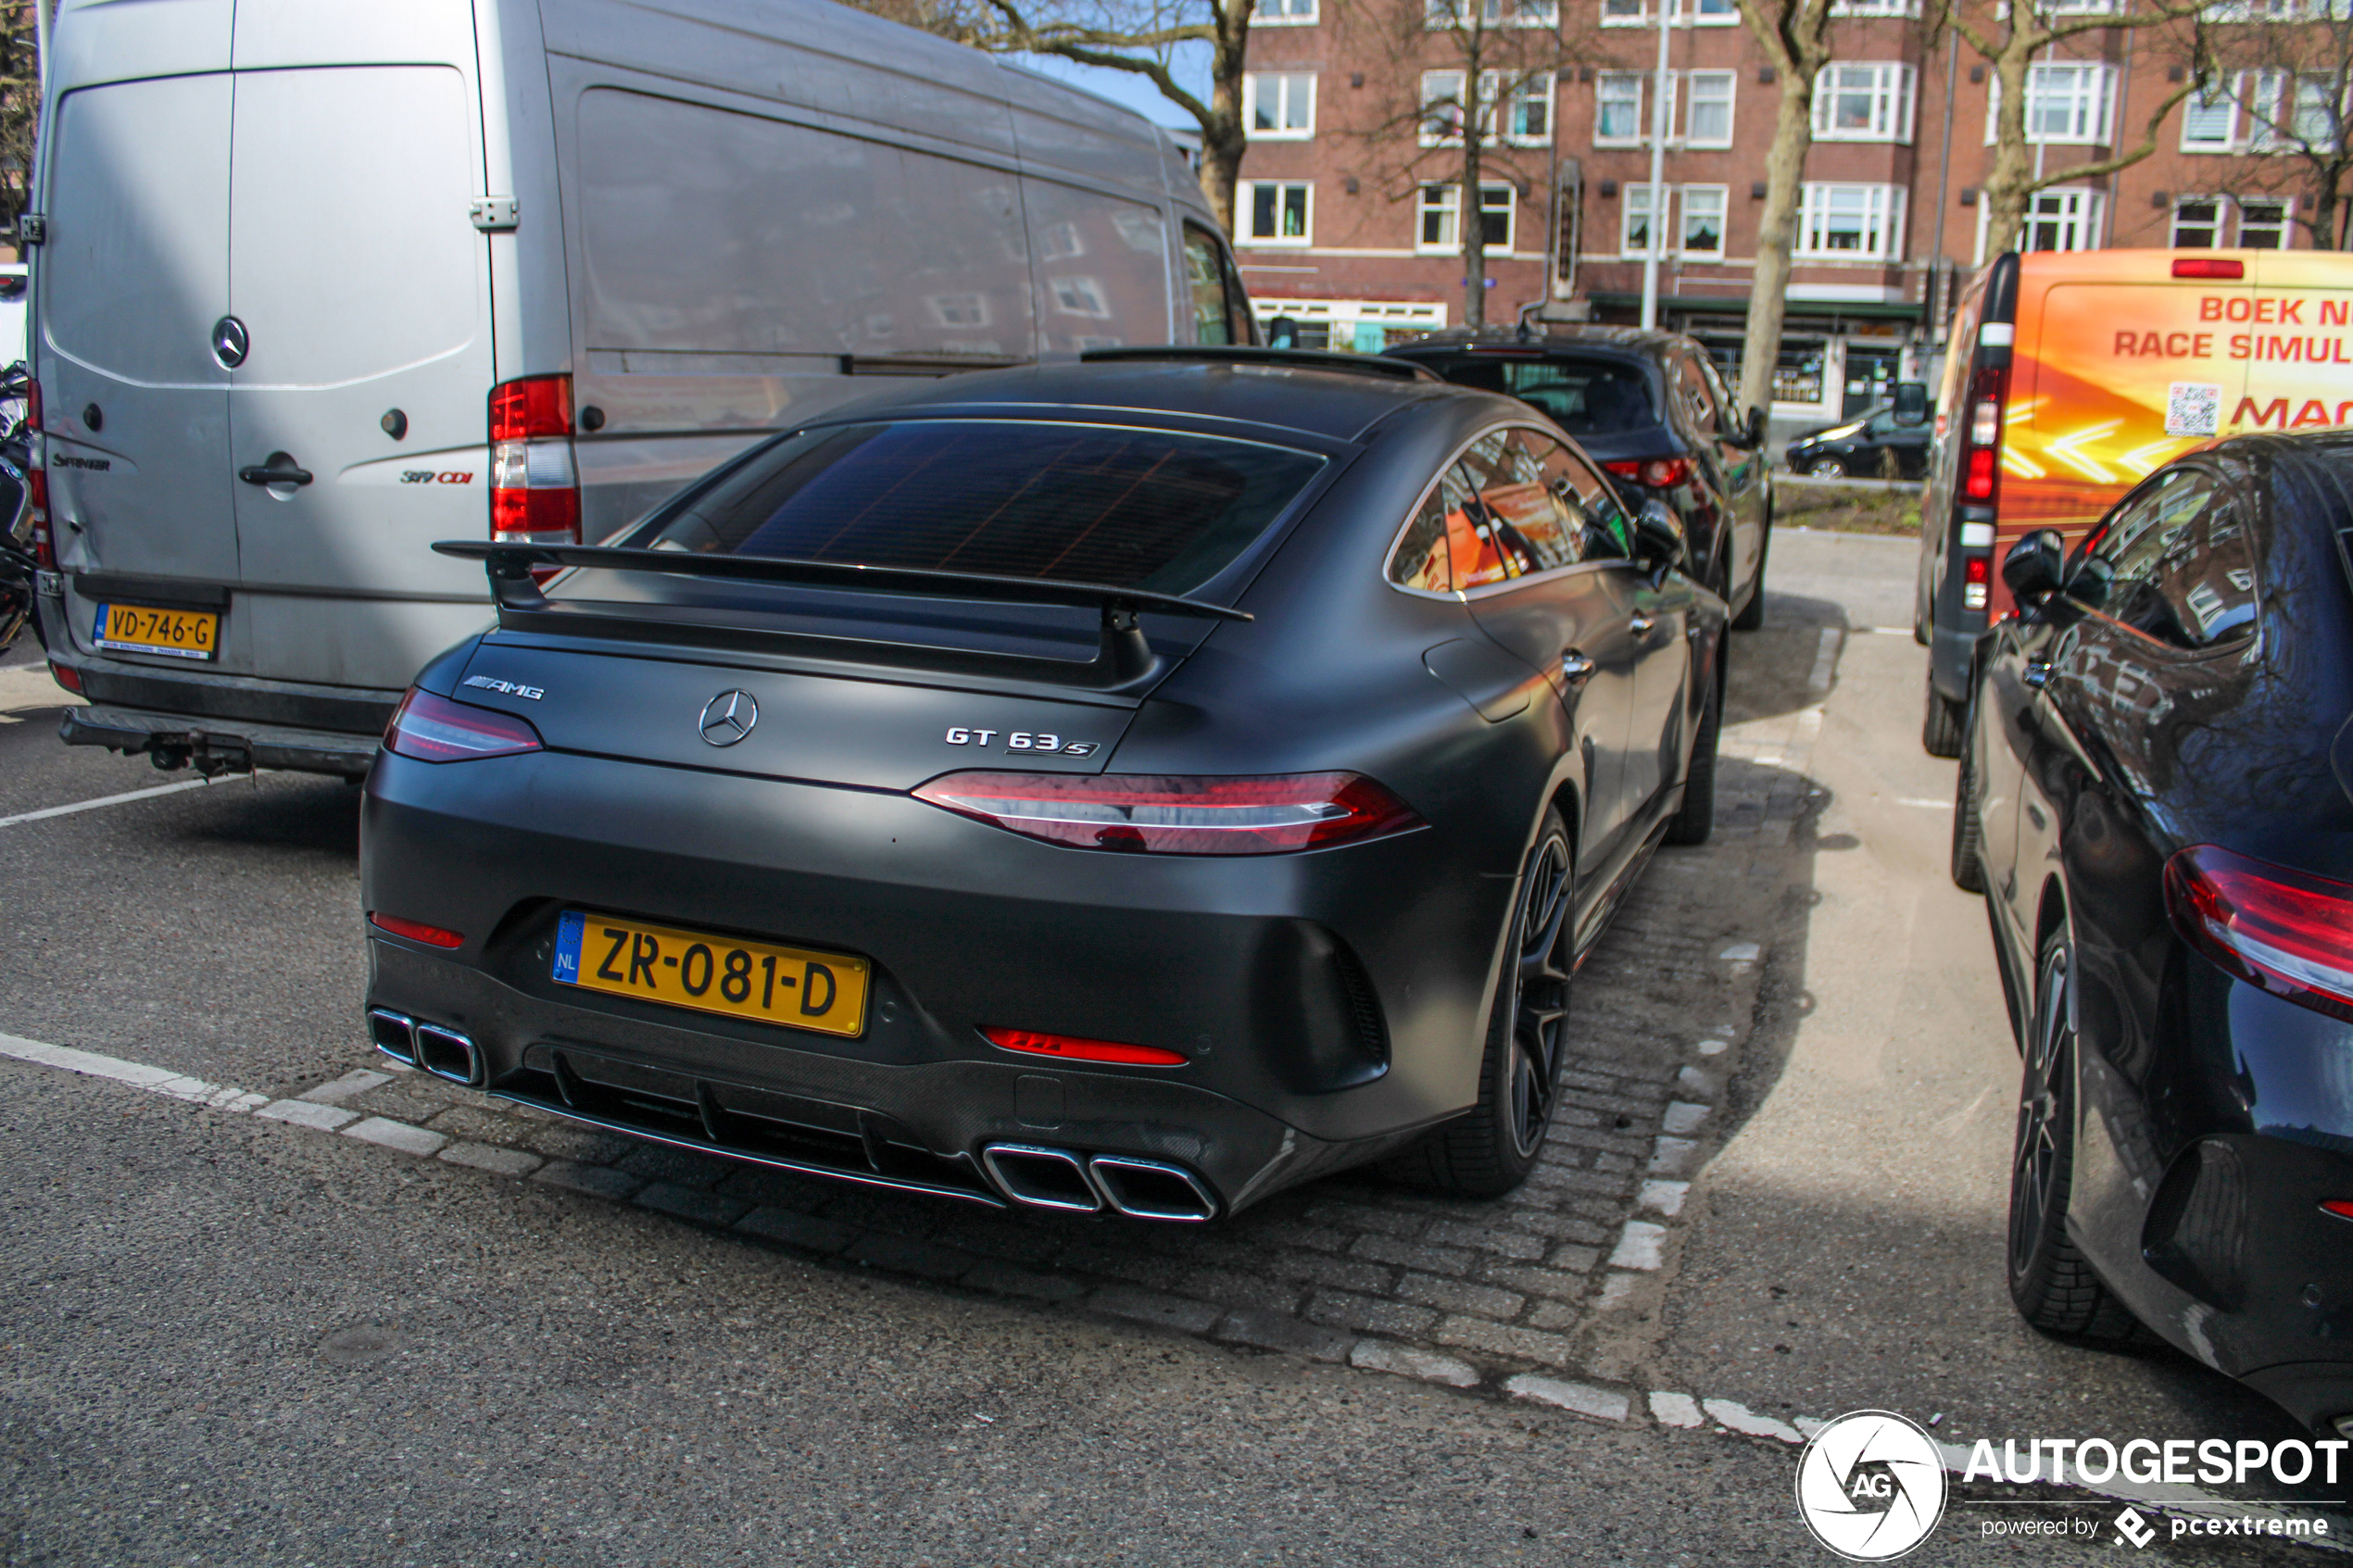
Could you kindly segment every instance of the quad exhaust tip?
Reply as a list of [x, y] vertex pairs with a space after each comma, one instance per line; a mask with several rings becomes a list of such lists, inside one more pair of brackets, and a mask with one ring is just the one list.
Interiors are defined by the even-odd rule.
[[1051, 1146], [995, 1143], [983, 1148], [982, 1163], [999, 1187], [1017, 1201], [1028, 1206], [1069, 1212], [1099, 1212], [1106, 1207], [1129, 1217], [1179, 1223], [1200, 1223], [1216, 1216], [1217, 1199], [1202, 1181], [1180, 1165], [1133, 1157], [1107, 1155], [1088, 1156]]
[[472, 1087], [482, 1086], [484, 1059], [472, 1040], [462, 1032], [421, 1021], [393, 1010], [374, 1007], [367, 1013], [370, 1035], [376, 1047], [390, 1058], [451, 1082]]

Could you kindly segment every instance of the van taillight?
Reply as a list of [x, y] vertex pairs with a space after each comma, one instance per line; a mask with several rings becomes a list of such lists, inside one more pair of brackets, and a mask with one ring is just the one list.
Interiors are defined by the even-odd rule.
[[1961, 475], [1961, 498], [1973, 503], [1992, 504], [1997, 495], [2002, 412], [2007, 376], [2006, 367], [1994, 366], [1979, 369], [1972, 379]]
[[2297, 1004], [2343, 1019], [2353, 1020], [2353, 886], [2206, 845], [2183, 848], [2168, 860], [2163, 879], [2167, 908], [2176, 933], [2228, 973]]
[[492, 445], [491, 531], [496, 541], [545, 545], [572, 545], [579, 543], [581, 509], [573, 442], [573, 418], [571, 377], [562, 374], [518, 379], [494, 386], [490, 395], [490, 433]]
[[1986, 608], [1991, 561], [1990, 553], [1973, 553], [1965, 557], [1964, 572], [1963, 604], [1965, 608], [1979, 609]]

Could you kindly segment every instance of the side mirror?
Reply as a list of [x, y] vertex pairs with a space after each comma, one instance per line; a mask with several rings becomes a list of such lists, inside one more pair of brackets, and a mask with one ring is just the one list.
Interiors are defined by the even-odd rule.
[[1930, 417], [1928, 390], [1924, 382], [1899, 383], [1894, 388], [1894, 417], [1895, 424], [1910, 427], [1928, 423]]
[[2036, 605], [2059, 589], [2064, 581], [2064, 538], [2057, 530], [2043, 529], [2029, 533], [2016, 543], [2004, 557], [2001, 570], [2003, 580], [2014, 601], [2022, 608]]
[[1768, 412], [1760, 408], [1753, 407], [1748, 409], [1744, 426], [1745, 445], [1752, 448], [1760, 448], [1766, 444], [1768, 424]]
[[1660, 569], [1667, 569], [1682, 564], [1686, 548], [1685, 533], [1680, 520], [1673, 510], [1658, 500], [1652, 499], [1643, 503], [1636, 516], [1634, 533], [1634, 552], [1638, 559]]

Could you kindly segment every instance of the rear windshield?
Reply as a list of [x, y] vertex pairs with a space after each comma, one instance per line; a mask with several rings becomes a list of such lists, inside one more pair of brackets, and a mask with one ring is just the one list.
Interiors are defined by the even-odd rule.
[[1468, 355], [1424, 361], [1446, 381], [1514, 396], [1534, 406], [1572, 435], [1604, 435], [1648, 429], [1662, 422], [1648, 376], [1636, 365], [1617, 359], [1525, 358], [1489, 355]]
[[1249, 546], [1312, 481], [1326, 459], [1295, 449], [1163, 431], [1048, 422], [940, 420], [831, 427], [792, 436], [698, 498], [689, 511], [629, 542], [632, 546], [1095, 583], [1182, 595], [1208, 582]]

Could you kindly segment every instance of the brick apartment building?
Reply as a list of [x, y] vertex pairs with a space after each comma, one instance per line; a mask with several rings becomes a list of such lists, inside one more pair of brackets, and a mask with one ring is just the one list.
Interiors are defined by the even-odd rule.
[[[1660, 273], [1661, 323], [1703, 339], [1729, 371], [1739, 360], [1778, 90], [1772, 71], [1730, 0], [1556, 0], [1599, 15], [1553, 14], [1554, 0], [1487, 0], [1489, 17], [1546, 31], [1566, 62], [1504, 111], [1494, 151], [1507, 165], [1483, 182], [1478, 207], [1489, 226], [1488, 320], [1506, 324], [1542, 301], [1606, 323], [1637, 321], [1649, 213], [1651, 96], [1659, 3], [1669, 8], [1670, 112]], [[1931, 48], [1913, 0], [1843, 0], [1833, 6], [1833, 61], [1819, 86], [1772, 412], [1780, 428], [1840, 419], [1933, 368], [1955, 285], [1983, 259], [1980, 185], [1990, 160], [1991, 68], [1949, 31]], [[1441, 28], [1416, 50], [1357, 0], [1262, 0], [1250, 39], [1246, 110], [1253, 129], [1237, 202], [1238, 257], [1262, 317], [1292, 316], [1307, 342], [1365, 351], [1463, 318], [1460, 160], [1432, 156], [1430, 138], [1382, 133], [1415, 81], [1459, 63], [1459, 50]], [[2288, 72], [2225, 71], [2214, 98], [2193, 95], [2169, 112], [2153, 156], [2121, 171], [2036, 196], [2025, 243], [2032, 248], [2310, 245], [2295, 221], [2295, 169], [2261, 150], [2271, 127], [2290, 123]], [[2030, 82], [2029, 134], [2054, 169], [2099, 159], [2139, 141], [2153, 109], [2185, 78], [2186, 48], [2167, 28], [2082, 34], [2044, 56]], [[2079, 14], [2114, 0], [2056, 0]]]

